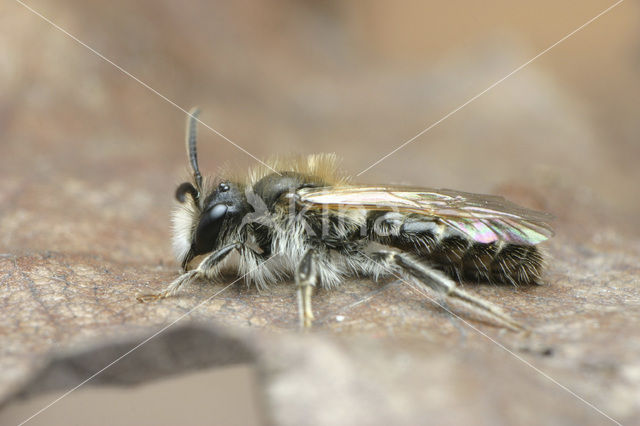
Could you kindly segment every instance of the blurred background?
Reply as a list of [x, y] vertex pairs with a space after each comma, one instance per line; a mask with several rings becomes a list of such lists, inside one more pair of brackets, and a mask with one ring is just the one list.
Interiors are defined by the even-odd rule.
[[[28, 5], [184, 109], [200, 105], [202, 120], [260, 159], [278, 155], [336, 152], [343, 160], [343, 167], [354, 176], [613, 4], [604, 0], [515, 2], [503, 0], [430, 2], [426, 1], [189, 1], [27, 1]], [[86, 253], [88, 246], [115, 261], [171, 264], [168, 221], [174, 187], [185, 177], [184, 113], [16, 2], [7, 0], [0, 4], [0, 250], [13, 253], [49, 250]], [[640, 209], [640, 142], [640, 2], [627, 0], [358, 178], [362, 182], [448, 187], [465, 191], [499, 193], [524, 184], [529, 190], [517, 201], [563, 215], [545, 202], [546, 191], [555, 190], [605, 207], [610, 219], [634, 234]], [[245, 169], [256, 161], [200, 125], [200, 162], [205, 174], [226, 163]]]
[[[181, 107], [201, 106], [202, 120], [259, 158], [291, 153], [336, 152], [349, 172], [358, 173], [614, 3], [607, 1], [517, 3], [497, 0], [485, 2], [361, 1], [190, 2], [186, 4], [167, 1], [112, 2], [32, 1], [28, 4]], [[640, 148], [638, 110], [640, 95], [640, 4], [627, 0], [357, 179], [363, 181], [449, 187], [468, 191], [495, 192], [496, 185], [543, 175], [583, 189], [623, 213], [637, 213]], [[73, 178], [80, 195], [87, 187], [105, 189], [126, 172], [128, 198], [138, 191], [166, 200], [163, 205], [139, 204], [139, 208], [167, 210], [174, 184], [182, 178], [186, 165], [183, 143], [183, 113], [15, 2], [0, 5], [0, 104], [1, 154], [4, 197], [26, 179], [53, 182]], [[224, 162], [245, 168], [256, 162], [208, 129], [200, 128], [201, 167], [211, 172]]]

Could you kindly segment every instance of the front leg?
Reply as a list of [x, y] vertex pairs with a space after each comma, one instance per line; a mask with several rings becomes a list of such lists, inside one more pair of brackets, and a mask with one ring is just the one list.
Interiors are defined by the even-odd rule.
[[240, 251], [243, 247], [242, 243], [232, 243], [213, 252], [200, 262], [197, 268], [190, 271], [186, 271], [175, 280], [164, 290], [158, 293], [138, 295], [136, 298], [139, 302], [147, 302], [166, 298], [176, 293], [182, 286], [199, 278], [205, 277], [210, 278], [216, 266], [220, 264], [234, 249]]
[[316, 285], [318, 280], [318, 276], [316, 258], [316, 251], [310, 247], [306, 252], [297, 267], [295, 277], [297, 287], [298, 307], [301, 329], [309, 329], [314, 318], [312, 311], [311, 298], [313, 289]]

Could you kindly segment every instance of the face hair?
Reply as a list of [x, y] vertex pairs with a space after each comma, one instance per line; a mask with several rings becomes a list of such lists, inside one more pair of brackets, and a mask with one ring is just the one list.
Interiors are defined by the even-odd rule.
[[[495, 305], [458, 287], [459, 281], [502, 283], [515, 286], [540, 283], [544, 259], [537, 245], [553, 235], [547, 214], [524, 209], [500, 197], [437, 189], [356, 185], [337, 170], [335, 156], [323, 154], [271, 162], [273, 169], [258, 167], [242, 177], [228, 173], [203, 180], [198, 167], [196, 145], [197, 109], [193, 109], [187, 122], [187, 152], [192, 171], [192, 181], [181, 184], [176, 191], [177, 207], [173, 216], [173, 244], [176, 257], [184, 272], [162, 292], [139, 297], [142, 302], [172, 296], [185, 284], [198, 280], [217, 280], [231, 252], [238, 253], [237, 271], [246, 281], [261, 290], [294, 276], [299, 299], [301, 326], [310, 328], [313, 316], [310, 298], [315, 287], [337, 288], [349, 277], [368, 277], [375, 281], [401, 276], [446, 298], [460, 302], [467, 309], [481, 314], [510, 329], [522, 329], [520, 325]], [[197, 256], [204, 256], [195, 269], [188, 270]], [[275, 256], [268, 266], [257, 267]]]

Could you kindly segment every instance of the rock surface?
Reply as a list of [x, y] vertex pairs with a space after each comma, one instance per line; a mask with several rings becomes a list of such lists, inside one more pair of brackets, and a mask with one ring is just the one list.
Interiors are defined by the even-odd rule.
[[[3, 84], [0, 112], [3, 140], [0, 149], [0, 400], [4, 404], [46, 391], [71, 389], [129, 351], [137, 348], [87, 383], [126, 386], [206, 367], [251, 363], [257, 368], [265, 418], [274, 424], [420, 424], [427, 419], [434, 424], [601, 424], [611, 421], [637, 425], [640, 414], [640, 230], [637, 226], [639, 170], [618, 159], [639, 154], [636, 144], [607, 140], [608, 128], [585, 111], [586, 107], [536, 65], [453, 120], [389, 159], [371, 179], [498, 193], [526, 206], [554, 213], [557, 236], [545, 244], [549, 257], [546, 285], [533, 288], [465, 284], [465, 288], [501, 306], [534, 331], [530, 335], [508, 332], [454, 308], [457, 319], [401, 282], [376, 283], [355, 280], [334, 291], [318, 291], [314, 296], [315, 326], [312, 334], [298, 334], [294, 288], [287, 282], [261, 293], [242, 284], [202, 283], [185, 288], [179, 296], [151, 304], [138, 304], [135, 295], [162, 289], [178, 272], [170, 253], [168, 219], [173, 188], [186, 164], [182, 145], [183, 117], [157, 98], [18, 6], [3, 5], [0, 41], [10, 60], [0, 68]], [[231, 135], [257, 156], [290, 151], [343, 150], [347, 165], [358, 171], [425, 126], [425, 116], [439, 117], [477, 92], [458, 82], [477, 82], [479, 89], [519, 63], [520, 48], [494, 43], [472, 56], [457, 52], [435, 67], [417, 68], [412, 72], [379, 68], [370, 57], [352, 55], [357, 45], [322, 38], [331, 27], [322, 13], [299, 6], [284, 9], [306, 24], [302, 29], [289, 21], [284, 32], [302, 37], [298, 42], [272, 34], [263, 20], [239, 7], [218, 5], [227, 15], [257, 20], [256, 35], [239, 31], [234, 42], [248, 54], [242, 59], [227, 39], [231, 27], [193, 29], [194, 11], [172, 11], [168, 3], [153, 19], [130, 22], [95, 5], [80, 15], [42, 3], [43, 12], [108, 53], [184, 106], [201, 103], [204, 121]], [[202, 129], [202, 167], [209, 170], [224, 158], [241, 158], [233, 147]], [[342, 46], [346, 72], [337, 73], [335, 64], [314, 72], [333, 44]], [[211, 40], [225, 64], [196, 54]], [[172, 77], [209, 83], [201, 95], [196, 83], [174, 83]], [[307, 53], [304, 41], [321, 39], [327, 44]], [[248, 71], [259, 58], [265, 82]], [[118, 26], [121, 32], [100, 33], [104, 21]], [[145, 12], [122, 3], [122, 11], [140, 17]], [[126, 45], [128, 30], [140, 44]], [[293, 75], [300, 85], [286, 90]], [[348, 39], [346, 31], [333, 28], [332, 32]], [[165, 33], [169, 21], [178, 28]], [[369, 98], [374, 86], [380, 98]]]

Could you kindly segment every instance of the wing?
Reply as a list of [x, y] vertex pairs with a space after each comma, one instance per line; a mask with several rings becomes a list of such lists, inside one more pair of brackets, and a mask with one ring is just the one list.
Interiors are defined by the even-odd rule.
[[503, 241], [516, 244], [535, 245], [547, 239], [554, 234], [549, 222], [553, 218], [549, 214], [523, 208], [499, 196], [475, 194], [445, 189], [362, 186], [347, 186], [344, 187], [303, 188], [297, 191], [298, 202], [311, 208], [349, 209], [353, 208], [383, 211], [395, 211], [413, 213], [428, 216], [459, 231], [480, 243], [490, 243], [496, 241]]

